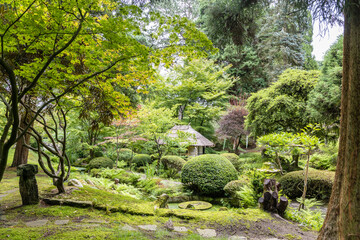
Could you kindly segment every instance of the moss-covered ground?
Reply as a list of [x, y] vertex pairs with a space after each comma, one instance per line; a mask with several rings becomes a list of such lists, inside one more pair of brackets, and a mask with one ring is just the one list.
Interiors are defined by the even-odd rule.
[[[150, 201], [140, 200], [87, 186], [63, 195], [54, 195], [52, 190], [51, 179], [41, 172], [37, 175], [37, 179], [41, 196], [62, 199], [68, 199], [80, 201], [90, 201], [94, 207], [86, 208], [80, 208], [68, 206], [46, 205], [42, 200], [38, 205], [26, 206], [21, 206], [21, 199], [18, 189], [18, 179], [15, 169], [6, 169], [5, 177], [0, 184], [0, 206], [1, 210], [0, 221], [0, 239], [204, 239], [198, 234], [196, 229], [215, 229], [217, 233], [217, 239], [226, 239], [233, 235], [243, 236], [249, 239], [267, 239], [276, 237], [280, 239], [315, 239], [315, 233], [308, 231], [303, 231], [296, 225], [273, 216], [258, 209], [230, 209], [226, 211], [210, 210], [202, 211], [179, 209], [160, 209], [154, 210], [154, 203]], [[174, 226], [186, 227], [187, 231], [183, 232], [168, 231], [165, 226], [170, 219]], [[47, 220], [47, 224], [37, 227], [28, 227], [27, 223], [36, 220]], [[156, 225], [158, 230], [154, 231], [140, 229], [138, 225]], [[69, 220], [67, 224], [61, 225], [54, 224], [56, 220]], [[122, 228], [126, 226], [130, 226], [137, 230], [133, 231]]]

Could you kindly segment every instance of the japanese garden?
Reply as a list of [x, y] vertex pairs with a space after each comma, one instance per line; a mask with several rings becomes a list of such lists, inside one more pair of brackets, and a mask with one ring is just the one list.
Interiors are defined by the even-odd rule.
[[[3, 0], [0, 6], [0, 239], [210, 239], [255, 240], [299, 239], [308, 240], [360, 240], [360, 0], [277, 0], [21, 0]], [[343, 32], [329, 47], [321, 60], [314, 58], [313, 49], [315, 23], [324, 35], [333, 26], [342, 26]]]

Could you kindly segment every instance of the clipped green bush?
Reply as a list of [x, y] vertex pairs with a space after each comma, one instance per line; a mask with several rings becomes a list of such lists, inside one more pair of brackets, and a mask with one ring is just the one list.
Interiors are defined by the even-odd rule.
[[150, 155], [146, 154], [138, 154], [134, 156], [132, 161], [135, 166], [138, 167], [146, 166], [146, 164], [150, 164], [151, 163], [151, 159]]
[[176, 171], [181, 171], [182, 168], [186, 162], [185, 160], [178, 156], [172, 155], [166, 155], [161, 158], [161, 162], [166, 170], [173, 169], [178, 170]]
[[98, 150], [94, 152], [94, 156], [95, 158], [99, 157], [103, 157], [104, 155], [102, 151], [100, 150]]
[[243, 179], [239, 180], [237, 180], [231, 181], [229, 182], [225, 185], [224, 190], [227, 195], [232, 196], [236, 195], [236, 192], [241, 190], [242, 187], [248, 184], [249, 184], [248, 181], [249, 180]]
[[240, 161], [239, 156], [234, 153], [224, 153], [220, 155], [223, 156], [227, 158], [234, 166], [237, 171], [239, 171], [241, 167], [242, 162]]
[[181, 179], [182, 183], [189, 188], [200, 194], [214, 196], [219, 195], [223, 195], [225, 185], [229, 182], [237, 179], [237, 172], [235, 168], [229, 160], [223, 156], [210, 154], [205, 154], [193, 158], [187, 162], [184, 166], [182, 170]]
[[[307, 190], [306, 197], [309, 198], [324, 199], [328, 199], [330, 196], [334, 180], [335, 172], [320, 170], [309, 169], [307, 186]], [[283, 193], [287, 195], [289, 198], [294, 199], [302, 196], [302, 192], [304, 188], [304, 171], [295, 171], [287, 174], [280, 178], [279, 183], [280, 181], [283, 191]]]
[[97, 169], [104, 168], [113, 168], [113, 161], [111, 159], [104, 157], [99, 157], [91, 160], [88, 165], [88, 169], [99, 168]]

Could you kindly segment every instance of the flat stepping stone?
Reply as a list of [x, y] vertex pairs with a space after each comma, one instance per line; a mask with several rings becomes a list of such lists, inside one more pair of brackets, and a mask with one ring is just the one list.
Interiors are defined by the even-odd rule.
[[151, 231], [156, 231], [157, 229], [157, 225], [138, 225], [139, 228], [144, 230]]
[[56, 220], [54, 223], [54, 224], [59, 225], [65, 225], [69, 223], [69, 220]]
[[189, 230], [185, 227], [174, 226], [174, 231], [179, 232], [186, 232]]
[[39, 220], [27, 222], [25, 223], [27, 227], [38, 227], [46, 225], [48, 222], [48, 220], [46, 219], [42, 220]]
[[230, 240], [247, 240], [247, 238], [242, 236], [231, 236], [227, 239]]
[[101, 225], [99, 224], [79, 224], [75, 226], [80, 227], [91, 228], [98, 227]]
[[98, 220], [92, 219], [94, 220], [91, 219], [89, 220], [82, 221], [85, 223], [91, 223], [100, 224], [109, 223], [107, 221], [103, 220]]
[[216, 230], [214, 229], [198, 229], [200, 228], [196, 229], [200, 236], [207, 238], [216, 237], [217, 233], [216, 235]]
[[121, 229], [125, 231], [136, 231], [136, 229], [131, 226], [126, 224], [127, 225], [122, 226]]
[[210, 209], [212, 206], [212, 204], [207, 202], [201, 201], [189, 201], [187, 202], [183, 202], [178, 205], [180, 209], [188, 209], [203, 210]]

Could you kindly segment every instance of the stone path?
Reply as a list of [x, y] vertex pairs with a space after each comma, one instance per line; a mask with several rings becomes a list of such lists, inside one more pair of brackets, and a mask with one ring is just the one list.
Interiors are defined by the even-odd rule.
[[216, 230], [212, 229], [196, 229], [200, 236], [208, 238], [212, 237], [216, 237], [217, 233], [216, 235]]
[[39, 227], [43, 226], [48, 223], [48, 220], [46, 219], [42, 219], [44, 220], [39, 220], [27, 222], [24, 224], [28, 227]]
[[[80, 223], [78, 222], [71, 221], [68, 219], [60, 219], [53, 222], [53, 223], [60, 226], [63, 225], [70, 225], [75, 223], [75, 227], [89, 228], [93, 228], [100, 227], [103, 223], [110, 223], [106, 221], [93, 219], [86, 219]], [[122, 231], [139, 231], [141, 230], [153, 232], [157, 231], [159, 229], [157, 225], [141, 225], [133, 226], [126, 224], [120, 227]], [[195, 232], [196, 233], [205, 238], [214, 238], [218, 235], [215, 229], [203, 229], [197, 228]], [[25, 222], [26, 227], [39, 227], [44, 226], [52, 223], [47, 219], [42, 219], [38, 220]], [[251, 239], [243, 236], [239, 236], [235, 235], [236, 236], [229, 236], [227, 240], [278, 240], [280, 239], [274, 238]], [[186, 233], [190, 230], [186, 227], [182, 226], [174, 226], [173, 232]], [[9, 227], [15, 226], [19, 224], [18, 222], [5, 222], [4, 226], [11, 226]]]
[[157, 229], [157, 225], [138, 225], [139, 228], [144, 230], [151, 231], [156, 231]]
[[17, 188], [14, 189], [6, 191], [1, 194], [0, 195], [0, 200], [5, 197], [12, 193], [17, 192], [15, 191], [19, 191], [19, 189]]

